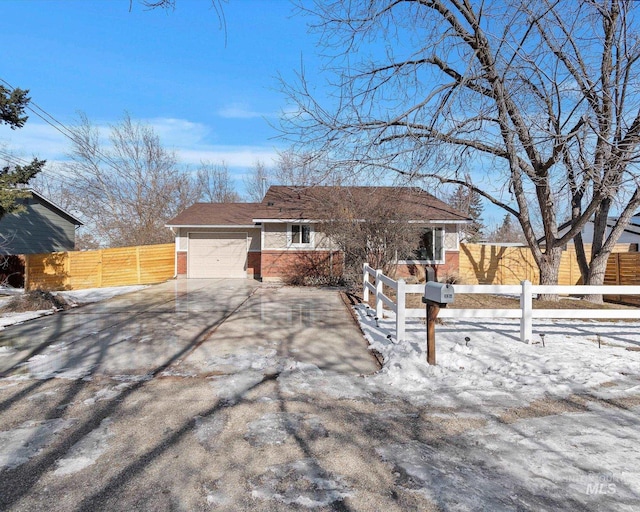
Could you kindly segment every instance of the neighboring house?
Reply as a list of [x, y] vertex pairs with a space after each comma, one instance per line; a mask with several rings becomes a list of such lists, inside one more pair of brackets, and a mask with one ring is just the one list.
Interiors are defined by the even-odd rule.
[[68, 251], [74, 250], [76, 228], [82, 225], [82, 222], [72, 215], [53, 203], [37, 192], [30, 190], [31, 197], [17, 200], [24, 206], [23, 211], [4, 215], [0, 220], [0, 255], [21, 255]]
[[188, 208], [167, 224], [176, 235], [176, 275], [190, 278], [253, 277], [267, 281], [285, 279], [301, 261], [324, 259], [332, 264], [341, 262], [339, 248], [321, 230], [322, 221], [327, 219], [327, 202], [339, 198], [344, 201], [364, 201], [389, 204], [407, 221], [423, 228], [422, 245], [411, 255], [399, 261], [407, 273], [417, 265], [430, 264], [448, 271], [457, 271], [459, 251], [458, 225], [470, 222], [469, 218], [421, 189], [404, 187], [303, 187], [271, 186], [261, 203], [198, 203]]
[[[629, 223], [621, 235], [617, 242], [619, 244], [640, 244], [640, 213], [637, 213], [631, 218]], [[581, 231], [584, 244], [590, 244], [593, 242], [594, 228], [594, 223], [591, 219], [584, 226]], [[617, 217], [609, 217], [607, 220], [607, 230], [605, 235], [605, 239], [610, 233], [618, 219]], [[568, 222], [559, 227], [559, 234], [562, 235], [567, 232], [570, 223]]]

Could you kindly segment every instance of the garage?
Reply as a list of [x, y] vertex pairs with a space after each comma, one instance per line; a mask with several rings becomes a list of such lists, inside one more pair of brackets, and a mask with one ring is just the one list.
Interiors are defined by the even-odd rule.
[[246, 278], [247, 250], [247, 233], [207, 233], [189, 233], [188, 240], [188, 278]]

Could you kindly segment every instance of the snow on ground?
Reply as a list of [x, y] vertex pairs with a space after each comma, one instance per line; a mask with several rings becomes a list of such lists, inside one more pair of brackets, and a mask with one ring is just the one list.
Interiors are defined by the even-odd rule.
[[108, 442], [114, 435], [111, 428], [112, 421], [111, 418], [105, 418], [96, 429], [92, 431], [71, 447], [64, 457], [60, 459], [56, 462], [57, 466], [53, 473], [58, 476], [64, 476], [73, 474], [93, 464], [108, 448]]
[[148, 287], [144, 285], [134, 285], [132, 286], [108, 287], [56, 292], [56, 295], [62, 296], [64, 298], [69, 302], [77, 304], [85, 304], [97, 302], [109, 299], [119, 295], [134, 292]]
[[28, 421], [14, 429], [0, 432], [0, 470], [7, 469], [12, 469], [26, 462], [48, 446], [58, 434], [73, 425], [73, 420], [57, 419], [50, 419], [42, 421]]
[[[616, 405], [610, 401], [640, 396], [640, 352], [625, 349], [640, 347], [640, 324], [635, 322], [567, 322], [537, 321], [533, 332], [545, 334], [545, 338], [528, 345], [519, 341], [519, 322], [506, 320], [446, 321], [436, 327], [437, 366], [426, 365], [426, 326], [419, 320], [409, 322], [406, 341], [395, 344], [387, 337], [395, 328], [394, 319], [385, 319], [377, 323], [365, 306], [358, 306], [355, 311], [371, 347], [384, 358], [384, 367], [372, 380], [389, 391], [418, 404], [452, 407], [452, 415], [459, 416], [466, 409], [486, 421], [486, 427], [468, 431], [438, 446], [414, 440], [377, 447], [376, 452], [400, 474], [400, 485], [424, 495], [443, 509], [456, 511], [565, 509], [569, 503], [574, 510], [637, 510], [640, 486], [640, 406]], [[514, 408], [523, 408], [533, 401], [545, 399], [555, 405], [561, 412], [545, 412], [508, 422], [499, 412]]]
[[[67, 302], [74, 306], [102, 301], [119, 295], [133, 292], [144, 288], [147, 286], [138, 285], [132, 286], [96, 288], [81, 290], [54, 292], [60, 296], [67, 300]], [[7, 326], [19, 324], [43, 316], [55, 313], [54, 309], [43, 310], [14, 313], [0, 313], [0, 330]], [[0, 307], [10, 300], [11, 297], [0, 297]], [[23, 294], [23, 289], [18, 291]], [[1, 293], [5, 293], [4, 288]], [[14, 291], [12, 294], [19, 293]]]
[[[391, 333], [395, 334], [395, 320], [391, 318], [377, 322], [365, 306], [358, 306], [355, 310], [371, 349], [383, 355], [384, 367], [375, 379], [390, 390], [409, 395], [413, 401], [426, 401], [434, 405], [456, 407], [471, 405], [521, 406], [543, 396], [565, 396], [592, 391], [602, 398], [616, 398], [630, 394], [640, 394], [640, 351], [626, 351], [626, 347], [640, 347], [640, 322], [619, 322], [537, 321], [534, 325], [534, 343], [526, 344], [519, 341], [519, 320], [477, 319], [473, 321], [448, 319], [436, 326], [436, 366], [426, 365], [426, 326], [421, 320], [413, 320], [407, 324], [407, 339], [397, 344], [386, 336]], [[539, 333], [545, 333], [543, 346]]]
[[[296, 505], [311, 509], [330, 505], [335, 502], [339, 501], [352, 494], [339, 475], [328, 474], [320, 468], [314, 459], [306, 458], [291, 463], [272, 466], [267, 471], [252, 482], [252, 497], [263, 500], [274, 500], [289, 505]], [[283, 489], [281, 483], [285, 478], [294, 484]]]
[[23, 323], [30, 320], [44, 316], [53, 314], [56, 310], [50, 309], [46, 310], [41, 310], [25, 312], [0, 313], [0, 330], [7, 326], [19, 324]]

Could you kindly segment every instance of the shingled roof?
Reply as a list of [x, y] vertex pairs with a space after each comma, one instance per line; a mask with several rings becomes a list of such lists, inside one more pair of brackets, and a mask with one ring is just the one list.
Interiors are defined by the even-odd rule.
[[166, 224], [170, 227], [187, 226], [218, 226], [227, 225], [248, 226], [260, 221], [313, 220], [323, 220], [335, 215], [336, 206], [349, 205], [353, 211], [368, 211], [369, 206], [382, 204], [393, 209], [397, 215], [409, 221], [425, 222], [429, 221], [470, 222], [470, 218], [422, 189], [413, 187], [372, 187], [368, 186], [356, 187], [321, 186], [308, 187], [271, 186], [265, 195], [262, 203], [195, 203]]
[[182, 212], [172, 220], [167, 223], [167, 227], [190, 226], [226, 226], [230, 225], [241, 226], [250, 226], [254, 225], [254, 219], [258, 210], [262, 207], [261, 203], [196, 203]]
[[370, 211], [372, 205], [384, 204], [392, 208], [397, 215], [409, 221], [450, 221], [465, 222], [471, 220], [468, 216], [453, 208], [420, 188], [410, 187], [383, 187], [361, 186], [341, 187], [335, 186], [296, 187], [286, 186], [271, 186], [265, 196], [262, 203], [263, 208], [256, 210], [257, 219], [296, 220], [323, 220], [335, 214], [336, 206], [350, 205], [352, 210]]

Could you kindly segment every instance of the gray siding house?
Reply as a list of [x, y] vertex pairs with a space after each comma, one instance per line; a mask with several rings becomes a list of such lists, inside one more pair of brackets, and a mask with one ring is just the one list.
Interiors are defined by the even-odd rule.
[[37, 192], [31, 190], [31, 197], [19, 200], [24, 205], [25, 210], [19, 213], [8, 214], [0, 219], [0, 255], [16, 255], [33, 254], [68, 251], [75, 250], [75, 229], [83, 223], [72, 215], [56, 205]]

